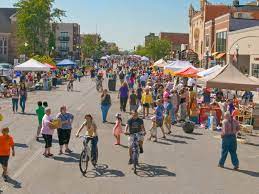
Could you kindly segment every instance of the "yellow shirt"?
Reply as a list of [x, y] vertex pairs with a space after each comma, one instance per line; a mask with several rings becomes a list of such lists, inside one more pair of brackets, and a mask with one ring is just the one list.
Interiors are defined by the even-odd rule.
[[142, 99], [141, 100], [142, 104], [151, 104], [152, 102], [152, 98], [151, 94], [146, 94], [145, 91], [142, 95]]

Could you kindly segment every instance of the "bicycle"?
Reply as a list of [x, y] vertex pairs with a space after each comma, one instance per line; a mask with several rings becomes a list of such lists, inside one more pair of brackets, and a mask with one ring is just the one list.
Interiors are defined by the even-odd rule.
[[86, 136], [81, 136], [79, 137], [83, 139], [83, 144], [84, 146], [80, 156], [79, 165], [80, 170], [82, 174], [86, 174], [88, 168], [88, 164], [91, 159], [91, 161], [93, 166], [96, 167], [98, 159], [98, 147], [96, 147], [96, 153], [95, 151], [96, 159], [94, 162], [92, 159], [91, 148], [90, 150], [89, 144], [88, 146], [89, 140], [87, 143], [87, 139], [90, 138], [92, 139], [94, 137]]
[[131, 158], [132, 160], [134, 173], [136, 174], [137, 172], [137, 166], [140, 164], [138, 163], [139, 155], [140, 151], [138, 150], [140, 149], [139, 146], [139, 142], [138, 133], [133, 134], [125, 133], [125, 135], [132, 136], [133, 136], [133, 141], [131, 145], [130, 144], [132, 151]]

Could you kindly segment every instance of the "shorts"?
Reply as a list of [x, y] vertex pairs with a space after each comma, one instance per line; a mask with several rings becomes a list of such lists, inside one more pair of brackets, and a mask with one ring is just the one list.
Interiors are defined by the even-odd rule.
[[163, 127], [163, 120], [156, 120], [156, 123], [157, 127]]
[[143, 107], [148, 108], [150, 107], [150, 104], [149, 103], [145, 103], [144, 105], [143, 103]]
[[59, 142], [59, 145], [69, 144], [71, 133], [71, 129], [57, 129]]
[[44, 134], [42, 134], [43, 137], [45, 141], [45, 148], [49, 148], [52, 147], [52, 135]]
[[157, 137], [157, 127], [152, 127], [150, 130], [150, 135], [153, 137]]
[[5, 167], [9, 166], [8, 165], [9, 156], [0, 156], [0, 164]]
[[166, 115], [164, 119], [164, 123], [170, 123], [171, 125], [171, 122], [172, 124], [171, 119], [169, 115]]
[[[132, 136], [131, 134], [128, 138], [128, 145], [130, 148], [133, 143], [134, 137], [133, 134]], [[138, 141], [144, 141], [144, 134], [143, 136], [142, 132], [138, 132], [140, 133], [137, 133], [137, 137]]]

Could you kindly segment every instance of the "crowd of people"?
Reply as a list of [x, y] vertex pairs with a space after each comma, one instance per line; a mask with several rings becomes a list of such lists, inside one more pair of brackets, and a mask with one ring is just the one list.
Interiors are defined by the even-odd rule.
[[[50, 78], [47, 76], [62, 77], [66, 77], [68, 82], [73, 85], [73, 81], [78, 79], [79, 83], [83, 76], [88, 75], [93, 79], [102, 84], [106, 74], [107, 79], [119, 79], [119, 84], [118, 97], [120, 104], [120, 109], [116, 115], [115, 125], [113, 128], [113, 134], [115, 138], [115, 145], [121, 145], [121, 134], [125, 133], [129, 133], [129, 164], [132, 164], [131, 152], [132, 134], [138, 134], [138, 140], [140, 148], [140, 153], [143, 153], [144, 138], [146, 131], [144, 124], [144, 120], [151, 120], [152, 124], [150, 128], [147, 140], [151, 140], [158, 141], [158, 135], [157, 131], [160, 127], [163, 138], [172, 133], [175, 125], [183, 122], [190, 121], [197, 125], [199, 124], [205, 128], [210, 128], [214, 122], [217, 129], [221, 130], [222, 142], [222, 153], [219, 162], [219, 167], [223, 167], [229, 151], [235, 169], [239, 169], [239, 163], [236, 152], [237, 148], [237, 142], [236, 135], [240, 129], [239, 123], [235, 118], [235, 111], [239, 104], [237, 96], [229, 91], [224, 91], [217, 89], [213, 90], [205, 88], [197, 88], [196, 80], [192, 79], [175, 77], [169, 74], [164, 74], [161, 70], [153, 68], [151, 64], [142, 62], [131, 58], [126, 58], [116, 62], [116, 65], [110, 65], [104, 69], [97, 65], [88, 72], [84, 69], [57, 70], [49, 74], [36, 75], [38, 81], [43, 78], [43, 84]], [[38, 117], [38, 125], [36, 135], [37, 142], [42, 136], [45, 142], [45, 149], [43, 155], [46, 157], [53, 157], [51, 150], [52, 144], [52, 137], [56, 128], [60, 147], [59, 154], [68, 153], [72, 152], [69, 145], [74, 117], [71, 113], [67, 112], [66, 106], [61, 106], [60, 111], [54, 118], [48, 103], [39, 101], [37, 105], [36, 113]], [[14, 82], [10, 87], [10, 94], [12, 101], [12, 107], [15, 114], [18, 110], [18, 101], [20, 104], [22, 113], [25, 113], [26, 102], [28, 98], [27, 88], [35, 75], [27, 74], [25, 78], [21, 77], [19, 86]], [[3, 176], [6, 181], [7, 177], [7, 166], [11, 147], [13, 156], [15, 156], [13, 138], [8, 135], [9, 129], [3, 127], [0, 139], [0, 162], [3, 168]], [[87, 141], [91, 141], [92, 151], [93, 155], [97, 149], [98, 139], [97, 125], [91, 114], [85, 114], [85, 120], [75, 135], [78, 137], [81, 131], [85, 128], [89, 137]], [[101, 86], [100, 107], [102, 114], [102, 122], [106, 123], [109, 110], [112, 105], [112, 98], [105, 86]], [[127, 122], [125, 130], [122, 127], [122, 114], [126, 114], [127, 110], [132, 115]], [[208, 116], [204, 119], [201, 110], [206, 107], [209, 108], [209, 113], [216, 121], [209, 121]], [[252, 93], [246, 92], [241, 98], [247, 103], [252, 101]], [[92, 160], [97, 160], [95, 155]]]

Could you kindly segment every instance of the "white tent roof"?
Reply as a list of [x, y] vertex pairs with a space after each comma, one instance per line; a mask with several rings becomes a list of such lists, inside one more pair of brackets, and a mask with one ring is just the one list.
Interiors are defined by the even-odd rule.
[[142, 59], [140, 60], [145, 61], [149, 61], [149, 58], [145, 56], [144, 56], [140, 58]]
[[159, 60], [154, 63], [154, 66], [162, 68], [166, 66], [168, 64], [162, 59]]
[[48, 67], [48, 66], [41, 63], [33, 59], [31, 59], [21, 64], [14, 67], [14, 70], [19, 71], [45, 71], [43, 72], [47, 71], [50, 71], [50, 67]]
[[168, 65], [167, 64], [164, 68], [164, 70], [170, 70], [174, 72], [179, 71], [185, 68], [191, 67], [195, 69], [197, 69], [188, 61], [184, 61], [176, 60], [178, 61], [174, 61]]
[[199, 72], [197, 75], [201, 77], [205, 77], [208, 76], [213, 73], [216, 72], [220, 69], [221, 69], [221, 66], [220, 65], [216, 65], [216, 66], [210, 68], [206, 70]]

